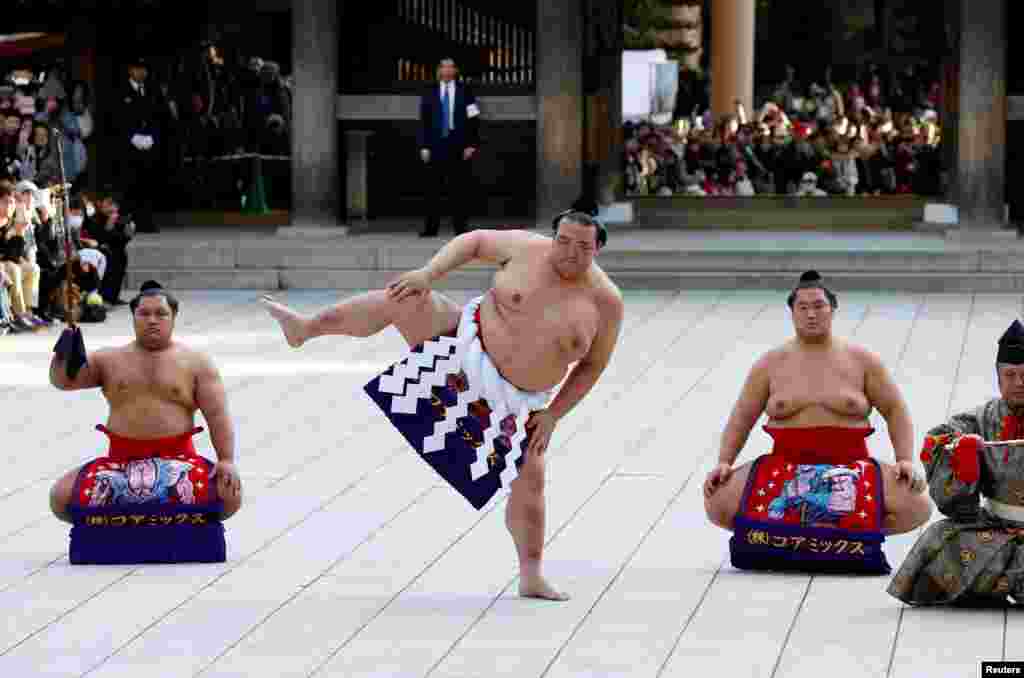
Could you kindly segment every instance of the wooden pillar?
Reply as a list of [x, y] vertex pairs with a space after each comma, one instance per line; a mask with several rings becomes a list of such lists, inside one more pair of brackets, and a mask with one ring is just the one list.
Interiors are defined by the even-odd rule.
[[584, 0], [585, 19], [587, 23], [583, 80], [585, 97], [585, 179], [584, 194], [602, 205], [609, 205], [622, 196], [623, 190], [622, 71], [622, 0]]
[[291, 132], [291, 180], [292, 192], [291, 227], [279, 230], [280, 235], [333, 235], [345, 232], [339, 228], [339, 124], [336, 110], [338, 94], [339, 62], [339, 31], [338, 18], [342, 3], [336, 0], [293, 0], [291, 13], [293, 70], [295, 83]]
[[753, 111], [754, 78], [755, 16], [755, 0], [712, 0], [711, 68], [712, 76], [711, 110], [716, 120], [721, 116], [735, 112], [735, 101], [739, 100], [748, 112]]
[[98, 190], [100, 173], [98, 151], [102, 145], [97, 142], [97, 130], [102, 128], [100, 121], [100, 101], [97, 95], [97, 25], [86, 14], [74, 14], [69, 21], [67, 52], [70, 56], [70, 79], [66, 84], [68, 103], [73, 93], [71, 80], [82, 80], [88, 84], [91, 96], [87, 103], [93, 116], [94, 126], [93, 135], [85, 143], [87, 151], [87, 173], [88, 185], [78, 187], [93, 192]]
[[961, 0], [944, 0], [943, 5], [945, 32], [945, 47], [942, 65], [943, 103], [941, 122], [941, 144], [940, 148], [945, 179], [945, 197], [949, 203], [957, 203], [957, 180], [959, 125], [960, 43], [960, 10]]
[[537, 0], [537, 22], [535, 66], [535, 79], [537, 110], [537, 220], [543, 224], [558, 212], [567, 208], [580, 197], [582, 190], [584, 107], [582, 70], [583, 54], [583, 0]]
[[368, 213], [368, 141], [375, 132], [364, 130], [347, 130], [345, 134], [346, 158], [346, 209], [348, 218], [366, 221]]
[[958, 65], [956, 72], [954, 97], [950, 102], [953, 114], [948, 125], [955, 125], [955, 140], [943, 138], [943, 142], [952, 141], [955, 164], [951, 179], [950, 196], [959, 207], [961, 231], [991, 232], [1002, 228], [1005, 214], [1005, 178], [1007, 111], [1006, 84], [1007, 53], [1006, 0], [990, 0], [984, 3], [973, 0], [956, 0], [950, 4], [955, 12]]

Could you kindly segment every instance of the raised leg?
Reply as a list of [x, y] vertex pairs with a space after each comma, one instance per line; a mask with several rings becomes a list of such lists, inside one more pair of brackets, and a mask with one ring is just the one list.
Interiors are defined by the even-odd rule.
[[261, 299], [269, 313], [279, 322], [289, 345], [296, 348], [313, 338], [330, 335], [368, 337], [376, 334], [392, 324], [412, 347], [428, 339], [450, 331], [457, 326], [461, 310], [455, 303], [440, 293], [435, 292], [397, 302], [390, 298], [386, 290], [376, 290], [350, 298], [311, 317], [303, 316], [266, 295]]
[[917, 493], [912, 491], [906, 481], [898, 481], [896, 467], [890, 464], [882, 464], [885, 511], [884, 529], [887, 534], [900, 534], [910, 532], [925, 524], [931, 516], [932, 505], [928, 493]]
[[51, 510], [58, 519], [68, 523], [73, 523], [68, 507], [71, 501], [75, 482], [80, 469], [76, 468], [68, 472], [57, 481], [52, 488], [50, 494], [50, 506]]
[[511, 492], [506, 509], [506, 525], [514, 541], [519, 561], [520, 574], [519, 583], [519, 593], [521, 597], [560, 601], [568, 600], [569, 596], [556, 590], [543, 578], [541, 570], [545, 534], [546, 512], [544, 492], [545, 480], [543, 459], [530, 454], [525, 460], [518, 476], [511, 484]]
[[711, 496], [704, 499], [706, 513], [710, 521], [717, 526], [730, 531], [733, 530], [735, 518], [739, 511], [743, 493], [746, 485], [750, 470], [751, 464], [747, 463], [734, 470], [732, 475], [725, 484], [717, 488]]

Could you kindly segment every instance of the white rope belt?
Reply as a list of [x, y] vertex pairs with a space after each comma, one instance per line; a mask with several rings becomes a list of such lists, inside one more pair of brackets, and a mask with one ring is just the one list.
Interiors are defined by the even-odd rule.
[[[423, 453], [434, 453], [445, 449], [445, 434], [456, 431], [459, 419], [468, 415], [469, 405], [482, 397], [486, 399], [491, 412], [489, 418], [491, 425], [485, 429], [482, 445], [478, 448], [476, 461], [471, 465], [471, 477], [475, 481], [488, 472], [487, 456], [495, 451], [494, 442], [500, 434], [500, 421], [510, 414], [517, 418], [516, 432], [510, 439], [512, 449], [506, 458], [506, 468], [501, 474], [502, 485], [507, 488], [518, 475], [516, 463], [522, 455], [520, 445], [527, 436], [525, 424], [531, 412], [544, 408], [554, 391], [530, 392], [519, 389], [504, 379], [483, 347], [474, 315], [483, 298], [479, 297], [470, 302], [462, 311], [456, 338], [443, 337], [423, 342], [423, 353], [409, 355], [408, 364], [396, 367], [393, 374], [382, 376], [379, 383], [381, 392], [393, 394], [391, 412], [414, 414], [417, 410], [417, 400], [432, 398], [432, 386], [444, 386], [447, 375], [463, 371], [469, 383], [469, 389], [458, 394], [456, 405], [446, 408], [445, 419], [435, 423], [434, 432], [423, 439]], [[454, 355], [449, 354], [452, 346], [456, 348]]]

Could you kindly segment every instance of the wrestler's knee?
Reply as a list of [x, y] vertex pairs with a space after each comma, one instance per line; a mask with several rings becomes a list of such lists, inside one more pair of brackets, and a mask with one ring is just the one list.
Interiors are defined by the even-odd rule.
[[543, 521], [544, 503], [545, 473], [542, 459], [536, 458], [526, 460], [521, 468], [519, 476], [511, 483], [510, 512], [515, 514], [515, 518], [532, 522]]
[[410, 346], [414, 346], [439, 335], [450, 332], [457, 327], [461, 311], [457, 305], [439, 292], [430, 291], [425, 294], [398, 302], [390, 301], [387, 314], [389, 320], [402, 335]]
[[717, 488], [711, 496], [704, 496], [705, 512], [710, 522], [717, 526], [730, 531], [734, 528], [735, 518], [740, 509], [740, 504], [750, 471], [750, 462], [735, 469], [726, 483]]
[[75, 479], [79, 470], [74, 470], [67, 473], [52, 486], [50, 493], [50, 508], [54, 515], [59, 519], [66, 522], [73, 522], [67, 507], [71, 502]]
[[738, 507], [730, 507], [721, 494], [716, 493], [710, 497], [704, 497], [704, 503], [706, 515], [709, 521], [716, 526], [730, 531], [733, 529], [735, 517]]
[[909, 532], [927, 523], [932, 514], [933, 506], [928, 494], [913, 491], [905, 480], [900, 480], [896, 466], [887, 464], [882, 466], [884, 489], [884, 498], [887, 530], [893, 534]]
[[533, 454], [528, 454], [525, 459], [520, 469], [519, 475], [513, 483], [513, 488], [518, 482], [523, 491], [531, 495], [542, 496], [544, 491], [545, 483], [545, 466], [543, 457]]

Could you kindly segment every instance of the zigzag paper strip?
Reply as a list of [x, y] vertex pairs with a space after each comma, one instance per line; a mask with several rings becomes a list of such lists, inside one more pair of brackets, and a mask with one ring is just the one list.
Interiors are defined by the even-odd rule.
[[444, 387], [447, 375], [455, 373], [460, 369], [460, 362], [457, 351], [455, 356], [437, 359], [433, 372], [422, 371], [419, 376], [419, 381], [409, 383], [405, 396], [393, 396], [391, 407], [393, 413], [403, 413], [414, 414], [417, 409], [417, 401], [421, 399], [429, 400], [432, 396], [432, 387]]
[[434, 369], [436, 357], [447, 358], [450, 354], [450, 347], [455, 345], [455, 339], [448, 337], [440, 337], [438, 341], [430, 340], [423, 343], [423, 351], [410, 354], [407, 358], [393, 368], [392, 375], [381, 375], [379, 382], [379, 389], [383, 392], [395, 395], [402, 395], [405, 391], [406, 380], [418, 381], [420, 373], [423, 369]]
[[459, 393], [456, 402], [453, 406], [446, 408], [445, 419], [435, 423], [434, 433], [424, 439], [423, 453], [439, 451], [444, 448], [445, 434], [457, 431], [457, 421], [468, 415], [468, 406], [482, 397], [480, 386], [470, 383], [469, 388], [465, 391]]
[[511, 482], [519, 476], [518, 462], [523, 455], [522, 444], [527, 438], [527, 433], [525, 425], [529, 417], [529, 407], [524, 407], [517, 418], [517, 426], [515, 434], [511, 438], [511, 450], [505, 460], [506, 466], [500, 475], [502, 486], [506, 488], [510, 487]]
[[483, 443], [480, 448], [476, 448], [477, 458], [471, 465], [471, 477], [475, 481], [487, 473], [489, 469], [486, 459], [495, 451], [494, 444], [495, 439], [501, 434], [500, 423], [509, 413], [502, 403], [493, 403], [496, 409], [492, 409], [489, 415], [489, 425], [483, 432]]

